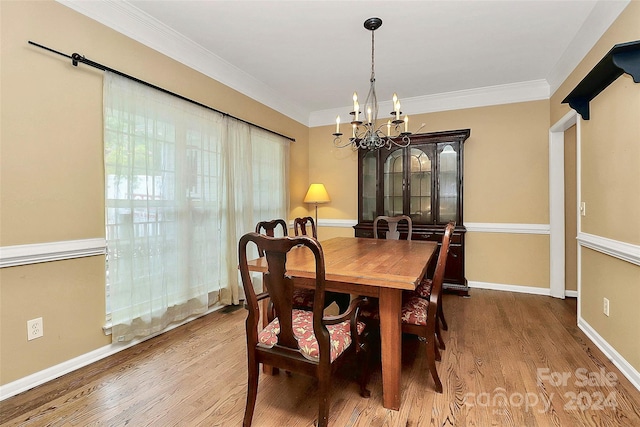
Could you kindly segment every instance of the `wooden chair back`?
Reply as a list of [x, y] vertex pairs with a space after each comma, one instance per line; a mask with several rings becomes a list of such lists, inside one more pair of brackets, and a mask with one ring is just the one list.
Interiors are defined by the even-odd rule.
[[302, 235], [308, 235], [307, 231], [307, 227], [311, 227], [311, 236], [317, 239], [317, 231], [315, 222], [312, 217], [303, 217], [299, 218], [294, 218], [294, 230], [295, 236]]
[[[268, 221], [262, 221], [257, 223], [255, 230], [256, 233], [261, 234], [272, 237], [275, 237], [275, 233], [276, 229], [280, 226], [282, 230], [282, 236], [288, 236], [288, 229], [286, 221], [282, 219], [275, 219]], [[261, 258], [264, 254], [263, 250], [258, 246], [258, 251]]]
[[[324, 318], [325, 286], [325, 263], [322, 247], [316, 239], [306, 236], [276, 238], [255, 233], [247, 233], [240, 239], [238, 252], [240, 273], [247, 302], [248, 315], [246, 325], [248, 368], [249, 372], [247, 402], [243, 424], [246, 427], [251, 425], [256, 401], [260, 363], [292, 372], [296, 372], [319, 378], [319, 411], [318, 426], [327, 427], [330, 397], [330, 379], [334, 361], [342, 361], [342, 355], [362, 353], [356, 320], [362, 299], [352, 302], [345, 314], [328, 318]], [[316, 284], [311, 321], [297, 325], [296, 332], [300, 333], [301, 328], [311, 328], [317, 342], [317, 357], [312, 358], [301, 348], [293, 329], [293, 317], [300, 318], [300, 313], [310, 313], [305, 310], [294, 310], [292, 302], [294, 289], [293, 279], [286, 274], [287, 254], [294, 250], [308, 250], [312, 252], [315, 260], [315, 279], [309, 279]], [[263, 251], [267, 261], [267, 271], [264, 275], [270, 279], [265, 281], [266, 291], [256, 295], [247, 260], [247, 248], [248, 244], [254, 244]], [[332, 361], [332, 347], [330, 335], [327, 325], [337, 324], [349, 320], [352, 342], [336, 360]], [[277, 335], [277, 339], [268, 346], [259, 341], [260, 300], [270, 298], [273, 305], [275, 317], [271, 318], [269, 339]], [[361, 376], [361, 394], [366, 395], [366, 374]], [[272, 327], [276, 316], [280, 327]], [[303, 336], [308, 337], [311, 331], [305, 329]]]
[[433, 283], [434, 291], [436, 286], [436, 282], [439, 282], [439, 291], [441, 294], [443, 284], [446, 266], [450, 245], [451, 236], [455, 227], [455, 222], [449, 222], [445, 228], [445, 230], [439, 252], [436, 266], [433, 278]]
[[400, 236], [400, 232], [397, 230], [398, 224], [402, 221], [407, 221], [407, 228], [408, 232], [406, 240], [411, 240], [412, 234], [412, 221], [410, 217], [406, 215], [400, 215], [398, 216], [379, 216], [375, 218], [373, 225], [374, 234], [374, 238], [379, 238], [378, 228], [379, 226], [379, 222], [383, 221], [387, 223], [388, 230], [386, 233], [385, 238], [389, 240], [399, 240]]

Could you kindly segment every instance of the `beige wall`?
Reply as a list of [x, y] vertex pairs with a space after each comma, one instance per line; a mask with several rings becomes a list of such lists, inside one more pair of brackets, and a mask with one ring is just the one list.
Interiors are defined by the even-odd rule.
[[[586, 248], [582, 248], [581, 314], [585, 321], [637, 370], [640, 370], [640, 311], [637, 306], [640, 299], [640, 268], [630, 263]], [[609, 317], [603, 313], [603, 298], [609, 299]]]
[[[640, 84], [633, 83], [631, 77], [625, 74], [619, 78], [590, 102], [590, 121], [581, 120], [579, 169], [582, 190], [578, 200], [586, 202], [586, 216], [581, 217], [581, 232], [636, 245], [640, 244], [640, 119]], [[637, 307], [640, 289], [640, 267], [599, 252], [583, 248], [581, 252], [581, 315], [589, 325], [636, 369], [640, 371], [640, 320]], [[616, 44], [640, 39], [640, 2], [633, 0], [551, 98], [551, 122], [555, 124], [568, 110], [567, 104], [560, 104], [567, 95], [602, 58]], [[606, 296], [610, 300], [610, 317], [603, 315], [603, 300]]]
[[[86, 66], [73, 67], [69, 60], [28, 44], [31, 40], [68, 54], [78, 52], [94, 60], [233, 115], [295, 138], [291, 151], [290, 184], [292, 211], [307, 213], [307, 207], [301, 202], [308, 184], [308, 128], [254, 101], [243, 95], [53, 1], [0, 2], [2, 114], [0, 172], [0, 246], [7, 246], [104, 237], [104, 203], [102, 125], [102, 72]], [[0, 269], [0, 385], [8, 383], [107, 345], [111, 339], [101, 331], [105, 320], [104, 256]], [[44, 338], [26, 342], [26, 320], [41, 316], [44, 320]]]
[[526, 286], [542, 288], [549, 288], [549, 235], [497, 233], [468, 233], [466, 245], [466, 274], [468, 280], [493, 284]]
[[[471, 134], [464, 147], [464, 222], [548, 224], [548, 150], [549, 104], [547, 100], [538, 101], [417, 115], [410, 117], [413, 123], [425, 123], [423, 132], [471, 128]], [[310, 129], [310, 180], [326, 181], [332, 202], [319, 208], [319, 215], [323, 209], [325, 217], [357, 219], [357, 154], [347, 149], [335, 149], [332, 144], [334, 126], [324, 126]]]
[[[335, 125], [311, 128], [309, 135], [309, 182], [319, 182], [324, 183], [332, 201], [318, 206], [318, 219], [320, 223], [324, 219], [348, 219], [353, 220], [357, 219], [357, 208], [358, 204], [357, 197], [357, 153], [348, 148], [339, 149], [334, 147], [332, 132], [335, 132]], [[353, 236], [353, 230], [351, 230], [351, 236]]]
[[[333, 201], [319, 207], [318, 219], [357, 219], [357, 162], [354, 152], [332, 149], [332, 126], [310, 129], [53, 1], [12, 2], [0, 1], [1, 68], [0, 73], [2, 122], [0, 128], [0, 246], [104, 237], [101, 95], [102, 73], [81, 65], [75, 68], [62, 58], [26, 44], [30, 39], [66, 53], [76, 52], [213, 107], [295, 138], [291, 151], [290, 174], [291, 218], [312, 212], [313, 208], [301, 203], [309, 182], [324, 182]], [[465, 222], [548, 224], [548, 129], [570, 109], [560, 102], [615, 43], [640, 39], [640, 2], [633, 2], [550, 100], [418, 115], [412, 117], [412, 123], [427, 123], [423, 131], [471, 128], [471, 136], [465, 145]], [[104, 257], [87, 258], [0, 269], [0, 384], [5, 384], [102, 347], [111, 341], [101, 330], [104, 317]], [[636, 244], [640, 243], [640, 214], [638, 162], [640, 111], [640, 86], [622, 78], [592, 102], [592, 119], [583, 129], [582, 195], [589, 205], [583, 229], [596, 234]], [[581, 305], [584, 318], [639, 371], [638, 342], [640, 323], [632, 303], [638, 300], [638, 267], [596, 252], [585, 255], [581, 273], [585, 292]], [[473, 233], [468, 234], [467, 279], [485, 282], [548, 287], [548, 235]], [[26, 342], [26, 320], [43, 315], [45, 337]], [[352, 229], [320, 227], [320, 240], [339, 235], [353, 235]], [[611, 317], [601, 318], [602, 296], [611, 299]], [[603, 186], [589, 174], [593, 174], [616, 184]]]
[[[549, 102], [539, 101], [417, 115], [410, 117], [413, 123], [426, 125], [421, 132], [471, 128], [471, 134], [464, 147], [464, 222], [498, 223], [548, 224], [548, 150]], [[466, 253], [466, 274], [469, 281], [549, 288], [549, 240], [547, 235], [475, 233], [468, 233]], [[331, 196], [332, 202], [319, 208], [319, 218], [344, 219], [357, 220], [357, 154], [349, 149], [337, 149], [332, 146], [332, 125], [310, 129], [310, 180], [324, 181]], [[352, 229], [336, 229], [335, 234], [353, 235]]]
[[581, 201], [586, 203], [586, 216], [582, 217], [582, 227], [581, 231], [629, 243], [640, 244], [640, 119], [640, 85], [634, 83], [628, 74], [619, 78], [591, 102], [591, 120], [582, 122], [581, 135]]
[[[2, 385], [15, 380], [85, 354], [110, 343], [112, 338], [101, 332], [105, 322], [104, 256], [91, 257], [36, 264], [26, 267], [13, 267], [0, 269], [1, 297], [0, 307], [1, 335], [0, 364]], [[26, 320], [43, 317], [44, 337], [30, 341], [26, 339]]]

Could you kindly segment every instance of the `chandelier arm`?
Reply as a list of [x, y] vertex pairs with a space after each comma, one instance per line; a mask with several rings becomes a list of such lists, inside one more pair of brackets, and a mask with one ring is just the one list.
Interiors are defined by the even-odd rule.
[[353, 142], [350, 138], [347, 142], [343, 143], [342, 144], [342, 140], [340, 136], [336, 136], [334, 139], [334, 146], [337, 148], [345, 148], [349, 146], [353, 145]]

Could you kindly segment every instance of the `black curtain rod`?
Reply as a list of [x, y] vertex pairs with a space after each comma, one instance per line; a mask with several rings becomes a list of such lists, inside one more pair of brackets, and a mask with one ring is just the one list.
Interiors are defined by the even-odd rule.
[[29, 44], [33, 45], [64, 57], [71, 59], [74, 66], [78, 65], [79, 62], [104, 71], [108, 71], [136, 82], [191, 103], [239, 121], [295, 142], [294, 138], [287, 136], [237, 117], [178, 94], [139, 79], [135, 77], [98, 63], [90, 60], [83, 56], [77, 53], [73, 53], [71, 56], [39, 44], [32, 41], [28, 41]]

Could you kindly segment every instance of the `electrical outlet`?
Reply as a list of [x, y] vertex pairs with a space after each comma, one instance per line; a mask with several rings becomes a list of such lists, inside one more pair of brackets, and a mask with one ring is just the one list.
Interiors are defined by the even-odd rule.
[[606, 298], [604, 298], [603, 301], [603, 313], [607, 316], [609, 316], [609, 307], [610, 309], [609, 300]]
[[42, 317], [34, 319], [27, 321], [27, 336], [28, 340], [32, 340], [43, 336], [43, 321]]

